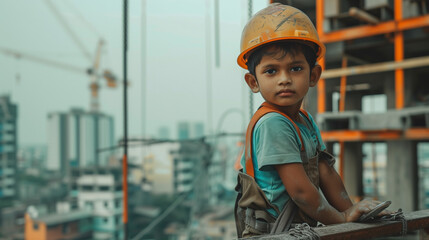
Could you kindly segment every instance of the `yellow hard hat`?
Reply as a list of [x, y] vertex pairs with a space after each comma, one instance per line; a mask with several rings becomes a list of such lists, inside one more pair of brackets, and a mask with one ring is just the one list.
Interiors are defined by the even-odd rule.
[[247, 62], [248, 53], [257, 48], [270, 42], [286, 40], [297, 40], [305, 44], [315, 47], [317, 59], [318, 60], [324, 56], [326, 49], [323, 43], [322, 44], [319, 40], [318, 34], [313, 24], [306, 14], [300, 10], [291, 6], [285, 5], [278, 3], [274, 3], [256, 13], [249, 21], [243, 30], [241, 40], [241, 52], [237, 60], [238, 65], [239, 65], [245, 69], [247, 69], [246, 61]]

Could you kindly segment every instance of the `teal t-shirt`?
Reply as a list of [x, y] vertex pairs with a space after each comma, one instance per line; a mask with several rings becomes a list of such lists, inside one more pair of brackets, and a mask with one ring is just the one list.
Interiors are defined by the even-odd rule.
[[[252, 157], [254, 166], [255, 178], [257, 183], [266, 195], [267, 199], [281, 211], [290, 198], [274, 166], [279, 164], [298, 163], [302, 163], [300, 155], [301, 144], [298, 134], [290, 120], [278, 113], [273, 112], [265, 115], [259, 119], [255, 126], [252, 138], [253, 143], [252, 150], [253, 148]], [[326, 148], [321, 138], [319, 129], [309, 113], [309, 122], [305, 116], [301, 115], [306, 122], [308, 126], [312, 125], [312, 130], [305, 125], [297, 122], [296, 124], [300, 130], [306, 152], [308, 158], [314, 157], [316, 153], [318, 142], [320, 142], [320, 150], [325, 150]], [[241, 165], [245, 167], [245, 158], [243, 153], [241, 160]], [[268, 211], [277, 218], [277, 214], [273, 208]]]

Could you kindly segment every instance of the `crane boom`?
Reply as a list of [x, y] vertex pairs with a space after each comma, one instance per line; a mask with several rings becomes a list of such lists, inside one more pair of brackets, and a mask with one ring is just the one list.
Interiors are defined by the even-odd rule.
[[[22, 53], [18, 51], [0, 47], [0, 52], [18, 58], [23, 58], [48, 65], [54, 66], [76, 72], [89, 74], [90, 78], [90, 83], [89, 87], [91, 92], [90, 105], [90, 110], [93, 112], [99, 112], [99, 107], [98, 92], [100, 87], [99, 82], [99, 78], [104, 78], [107, 82], [107, 87], [114, 88], [117, 84], [117, 80], [115, 75], [107, 69], [101, 74], [99, 69], [100, 65], [100, 60], [102, 52], [102, 48], [105, 43], [98, 33], [95, 33], [100, 37], [94, 57], [92, 56], [70, 26], [66, 20], [61, 14], [51, 0], [45, 0], [48, 6], [59, 21], [71, 37], [74, 42], [80, 49], [84, 56], [88, 59], [91, 64], [89, 68], [85, 69], [81, 67], [77, 67], [72, 65], [39, 57], [29, 54]], [[84, 18], [79, 13], [79, 17], [84, 20]], [[86, 20], [87, 25], [91, 26]]]
[[5, 53], [3, 54], [9, 55], [18, 59], [22, 58], [30, 60], [41, 63], [47, 65], [55, 66], [64, 69], [80, 73], [88, 73], [88, 69], [87, 69], [69, 64], [51, 60], [35, 56], [30, 54], [24, 53], [18, 51], [0, 47], [0, 52]]

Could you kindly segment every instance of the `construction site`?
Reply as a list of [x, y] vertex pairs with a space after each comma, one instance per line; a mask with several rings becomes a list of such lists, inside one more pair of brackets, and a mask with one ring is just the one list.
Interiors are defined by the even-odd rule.
[[429, 72], [428, 62], [429, 50], [428, 1], [350, 1], [320, 0], [308, 7], [315, 12], [314, 18], [320, 38], [327, 46], [326, 58], [320, 63], [324, 68], [321, 82], [311, 96], [312, 100], [317, 99], [317, 106], [308, 104], [307, 108], [312, 112], [317, 113], [317, 120], [322, 133], [322, 138], [332, 151], [337, 154], [338, 171], [343, 180], [350, 195], [360, 199], [365, 195], [392, 201], [391, 209], [402, 209], [409, 212], [427, 208], [427, 187], [425, 180], [427, 173], [425, 150], [428, 138], [428, 89], [426, 79]]
[[[195, 57], [188, 46], [183, 48], [195, 62], [205, 61], [207, 66], [201, 72], [206, 85], [196, 84], [203, 99], [193, 92], [183, 92], [178, 88], [171, 90], [151, 90], [151, 78], [163, 86], [191, 74], [172, 75], [162, 83], [162, 73], [148, 74], [159, 59], [151, 60], [145, 55], [131, 55], [131, 62], [141, 61], [141, 79], [130, 81], [127, 72], [127, 24], [136, 23], [127, 20], [127, 0], [123, 2], [123, 51], [123, 68], [116, 61], [111, 68], [101, 63], [106, 41], [98, 34], [94, 54], [87, 50], [82, 36], [72, 31], [72, 25], [51, 0], [45, 3], [85, 58], [86, 68], [41, 57], [0, 44], [0, 54], [8, 58], [26, 61], [84, 75], [89, 92], [83, 93], [87, 112], [81, 103], [65, 107], [50, 109], [42, 121], [48, 122], [47, 144], [42, 148], [31, 146], [22, 147], [18, 138], [21, 102], [15, 86], [5, 97], [0, 88], [0, 240], [121, 239], [237, 239], [233, 207], [237, 194], [235, 186], [245, 145], [247, 124], [263, 100], [254, 98], [243, 80], [244, 71], [224, 63], [235, 62], [239, 44], [229, 42], [240, 38], [242, 32], [230, 31], [228, 39], [221, 34], [222, 20], [222, 6], [227, 10], [228, 1], [207, 0], [202, 16], [206, 22], [200, 24], [206, 31], [202, 44], [192, 43], [205, 51], [203, 57]], [[309, 90], [301, 106], [314, 117], [327, 150], [336, 157], [335, 167], [352, 201], [358, 202], [366, 198], [391, 202], [389, 210], [404, 213], [401, 219], [360, 223], [355, 222], [314, 227], [297, 235], [286, 233], [262, 236], [258, 239], [429, 239], [429, 0], [265, 0], [242, 0], [239, 4], [241, 15], [240, 29], [259, 9], [274, 3], [289, 5], [302, 10], [315, 25], [320, 41], [326, 46], [326, 55], [317, 63], [324, 69], [317, 86]], [[173, 115], [187, 115], [184, 110], [169, 110], [157, 100], [167, 97], [189, 99], [181, 108], [198, 113], [174, 123], [179, 137], [171, 137], [168, 128], [160, 128], [156, 135], [149, 129]], [[140, 14], [141, 47], [131, 48], [135, 51], [159, 51], [156, 40], [147, 41], [150, 31], [166, 34], [162, 29], [145, 25], [151, 13], [146, 11], [149, 1], [137, 1], [141, 12], [131, 9], [134, 17]], [[225, 72], [237, 79], [228, 79], [231, 89], [241, 86], [241, 99], [233, 104], [225, 103], [229, 91], [215, 95], [217, 81]], [[127, 87], [139, 89], [130, 102], [131, 114], [140, 113], [138, 120], [127, 118]], [[101, 96], [99, 91], [105, 86], [114, 90], [124, 89], [123, 93]], [[118, 121], [114, 114], [123, 117], [124, 132], [118, 132], [115, 127]], [[138, 121], [139, 131], [128, 131], [128, 121]], [[237, 52], [225, 54], [221, 48], [231, 44]], [[18, 67], [15, 82], [23, 81], [19, 72], [24, 67]], [[234, 113], [238, 116], [227, 123], [226, 117]], [[66, 97], [73, 90], [57, 93]], [[205, 107], [196, 107], [196, 102], [203, 102]], [[124, 98], [112, 100], [112, 96]]]

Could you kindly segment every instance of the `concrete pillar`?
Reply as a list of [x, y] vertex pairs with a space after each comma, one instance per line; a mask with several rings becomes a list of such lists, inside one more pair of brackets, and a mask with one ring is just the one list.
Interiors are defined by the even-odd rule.
[[392, 202], [390, 209], [395, 210], [401, 208], [406, 212], [417, 210], [418, 202], [418, 190], [417, 155], [417, 146], [416, 142], [401, 140], [399, 141], [387, 141], [387, 148], [388, 146], [386, 173], [386, 196], [387, 200], [391, 200]]
[[362, 93], [358, 92], [347, 92], [345, 104], [345, 110], [347, 111], [354, 110], [361, 111], [362, 109], [362, 97], [363, 97]]
[[384, 78], [384, 91], [383, 91], [386, 96], [386, 102], [387, 100], [386, 106], [387, 104], [387, 109], [394, 109], [396, 108], [395, 103], [395, 96], [396, 96], [395, 92], [394, 81], [394, 77], [390, 77], [392, 78]]
[[362, 175], [363, 169], [362, 158], [363, 160], [362, 151], [362, 142], [346, 142], [344, 146], [344, 183], [349, 196], [353, 199], [354, 197], [363, 196], [363, 190]]

